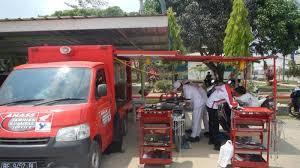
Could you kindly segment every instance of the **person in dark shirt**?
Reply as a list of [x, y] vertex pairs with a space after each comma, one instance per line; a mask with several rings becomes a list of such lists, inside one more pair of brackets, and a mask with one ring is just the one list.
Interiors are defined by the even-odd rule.
[[211, 73], [209, 72], [207, 72], [207, 74], [204, 80], [204, 82], [206, 86], [206, 87], [210, 85], [211, 85], [212, 77]]

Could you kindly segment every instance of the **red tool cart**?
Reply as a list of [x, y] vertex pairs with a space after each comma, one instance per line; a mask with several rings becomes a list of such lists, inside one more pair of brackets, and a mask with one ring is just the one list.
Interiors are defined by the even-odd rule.
[[232, 168], [238, 167], [257, 168], [265, 168], [269, 167], [269, 163], [270, 131], [270, 126], [273, 116], [274, 112], [268, 108], [258, 107], [247, 107], [239, 109], [233, 110], [232, 126], [231, 133], [231, 138], [233, 143], [234, 149], [234, 154], [232, 160]]
[[[143, 60], [147, 58], [168, 61], [179, 61], [200, 62], [235, 63], [239, 71], [243, 71], [244, 80], [239, 84], [243, 84], [246, 89], [247, 87], [247, 80], [249, 80], [249, 74], [248, 67], [254, 62], [264, 61], [265, 59], [273, 60], [273, 67], [269, 66], [264, 70], [268, 79], [267, 83], [273, 86], [271, 98], [273, 98], [273, 104], [270, 108], [271, 110], [261, 107], [251, 109], [246, 107], [242, 109], [234, 110], [230, 119], [231, 120], [225, 120], [232, 126], [227, 129], [231, 132], [231, 137], [234, 144], [234, 151], [235, 155], [232, 160], [233, 167], [268, 167], [269, 161], [270, 135], [270, 125], [271, 121], [276, 119], [277, 92], [276, 63], [277, 56], [266, 56], [244, 57], [205, 56], [201, 55], [195, 56], [186, 56], [174, 51], [170, 52], [164, 51], [121, 51], [117, 50], [115, 54], [117, 58], [134, 59], [138, 59]], [[172, 155], [171, 150], [172, 142], [170, 141], [169, 145], [155, 146], [154, 147], [145, 142], [145, 137], [149, 134], [153, 134], [159, 130], [165, 130], [164, 135], [168, 132], [171, 140], [172, 136], [171, 126], [172, 124], [171, 114], [171, 110], [169, 111], [168, 118], [164, 120], [160, 119], [156, 114], [148, 113], [148, 110], [141, 110], [143, 111], [140, 115], [140, 163], [154, 164], [158, 163], [161, 164], [170, 163]], [[169, 158], [154, 158], [148, 157], [147, 152], [155, 151], [159, 147], [165, 151], [169, 151]], [[255, 140], [256, 137], [260, 143], [251, 144], [250, 138], [251, 139]], [[158, 124], [165, 124], [160, 126], [152, 128], [150, 125], [155, 123]], [[250, 142], [249, 144], [245, 143], [246, 144], [241, 143], [241, 139], [247, 142], [247, 137]], [[155, 110], [154, 108], [153, 112], [162, 112], [159, 110]]]
[[150, 107], [147, 105], [139, 109], [140, 117], [140, 128], [139, 143], [140, 155], [140, 164], [156, 164], [167, 165], [172, 163], [172, 150], [173, 146], [172, 139], [172, 110], [166, 110], [158, 109], [154, 107]]

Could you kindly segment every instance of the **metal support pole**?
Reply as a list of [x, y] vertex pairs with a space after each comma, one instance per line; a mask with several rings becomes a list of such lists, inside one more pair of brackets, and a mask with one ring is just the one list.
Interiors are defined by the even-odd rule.
[[276, 68], [276, 58], [273, 58], [273, 89], [274, 109], [275, 116], [276, 118], [277, 106], [277, 83]]
[[286, 58], [285, 54], [283, 57], [283, 63], [282, 76], [282, 80], [285, 81], [285, 67], [286, 63], [285, 65]]
[[145, 65], [144, 60], [141, 60], [140, 62], [141, 76], [141, 88], [142, 100], [145, 100], [145, 72], [144, 74], [145, 69]]

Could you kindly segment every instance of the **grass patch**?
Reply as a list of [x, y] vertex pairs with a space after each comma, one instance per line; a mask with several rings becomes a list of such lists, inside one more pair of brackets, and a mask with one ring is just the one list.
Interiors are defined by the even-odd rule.
[[159, 99], [154, 99], [146, 98], [146, 104], [154, 104], [159, 102]]
[[[295, 89], [293, 87], [283, 86], [278, 86], [277, 88], [277, 92], [291, 92], [291, 90]], [[272, 90], [273, 88], [269, 86], [260, 86], [259, 89], [261, 92], [272, 92]]]
[[293, 117], [288, 115], [277, 115], [276, 117], [277, 119], [286, 120], [291, 119], [292, 120], [297, 119]]

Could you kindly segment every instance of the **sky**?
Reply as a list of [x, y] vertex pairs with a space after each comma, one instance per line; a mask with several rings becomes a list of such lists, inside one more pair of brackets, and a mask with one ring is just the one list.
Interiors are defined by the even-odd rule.
[[[55, 11], [60, 10], [69, 9], [64, 3], [65, 1], [68, 2], [72, 2], [72, 0], [5, 0], [1, 0], [0, 11], [0, 18], [23, 18], [36, 17], [39, 15], [49, 15], [54, 13]], [[123, 10], [127, 12], [136, 11], [140, 10], [139, 9], [139, 0], [107, 0], [109, 4], [107, 5], [110, 6], [118, 6]]]

